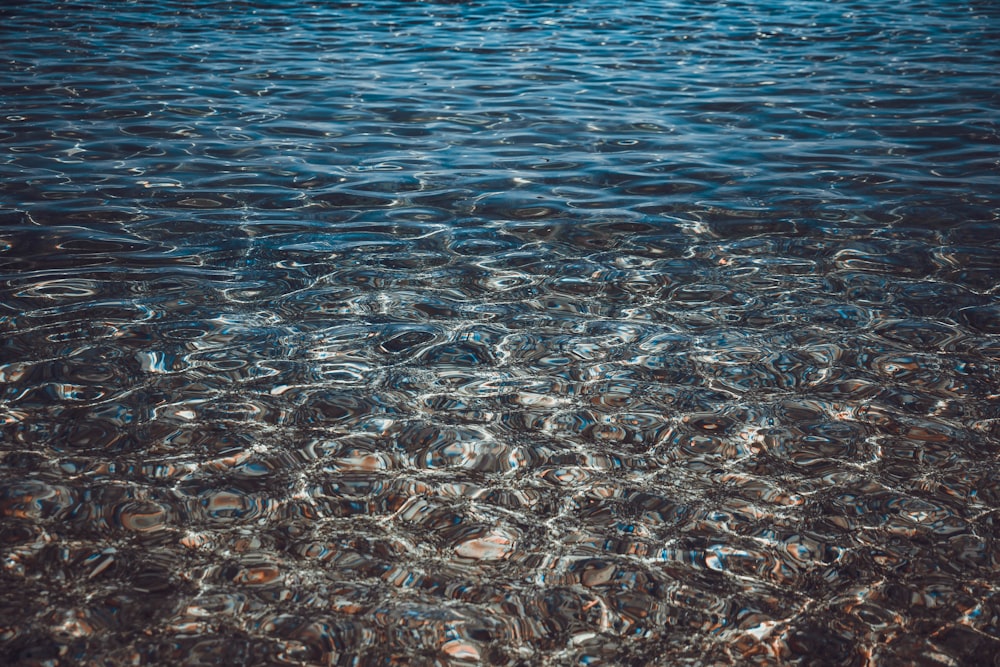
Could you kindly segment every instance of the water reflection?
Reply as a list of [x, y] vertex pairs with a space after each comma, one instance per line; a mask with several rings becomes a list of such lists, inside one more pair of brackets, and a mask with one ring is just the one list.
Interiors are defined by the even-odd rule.
[[0, 662], [17, 665], [126, 664], [448, 665], [979, 664], [998, 652], [997, 560], [1000, 334], [995, 58], [997, 11], [989, 2], [948, 9], [920, 2], [904, 16], [890, 3], [783, 3], [758, 4], [434, 3], [161, 3], [156, 6], [29, 2], [0, 9], [8, 56], [0, 70], [0, 515]]

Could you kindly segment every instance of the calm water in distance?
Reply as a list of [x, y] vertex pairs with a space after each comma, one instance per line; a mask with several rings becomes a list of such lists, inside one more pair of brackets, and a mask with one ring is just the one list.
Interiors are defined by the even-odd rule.
[[7, 665], [712, 665], [988, 665], [1000, 654], [1000, 74], [1000, 5], [993, 1], [754, 1], [216, 2], [26, 2], [0, 8], [0, 663]]

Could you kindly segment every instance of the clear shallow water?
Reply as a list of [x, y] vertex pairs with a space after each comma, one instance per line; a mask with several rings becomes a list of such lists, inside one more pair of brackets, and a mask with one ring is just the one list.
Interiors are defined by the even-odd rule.
[[633, 2], [619, 9], [611, 3], [23, 3], [0, 10], [0, 449], [0, 656], [5, 664], [358, 664], [362, 665], [989, 664], [1000, 645], [998, 450], [1000, 446], [1000, 258], [997, 54], [1000, 14], [994, 2], [768, 2], [753, 3]]

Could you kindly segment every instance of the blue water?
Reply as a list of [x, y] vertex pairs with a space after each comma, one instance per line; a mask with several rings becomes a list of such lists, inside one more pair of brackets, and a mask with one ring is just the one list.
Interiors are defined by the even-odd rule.
[[981, 665], [1000, 655], [1000, 386], [1000, 6], [995, 2], [692, 2], [223, 2], [16, 2], [0, 9], [0, 664], [21, 665]]

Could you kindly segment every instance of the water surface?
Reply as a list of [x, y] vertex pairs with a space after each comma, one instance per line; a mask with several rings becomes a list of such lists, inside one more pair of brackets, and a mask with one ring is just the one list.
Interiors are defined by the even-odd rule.
[[915, 1], [603, 2], [164, 2], [22, 2], [0, 10], [0, 662], [13, 665], [779, 665], [987, 664], [1000, 654], [1000, 464], [1000, 121], [1000, 7], [994, 2]]

